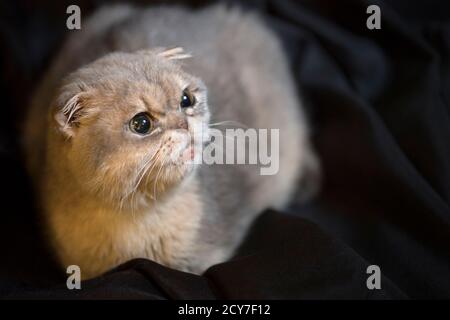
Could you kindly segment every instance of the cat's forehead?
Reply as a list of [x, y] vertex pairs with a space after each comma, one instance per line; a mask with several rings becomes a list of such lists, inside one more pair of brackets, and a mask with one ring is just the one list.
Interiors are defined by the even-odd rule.
[[143, 111], [150, 110], [163, 113], [169, 108], [178, 106], [184, 90], [188, 89], [194, 91], [203, 88], [201, 81], [183, 71], [180, 67], [169, 60], [154, 55], [118, 54], [104, 57], [74, 73], [68, 80], [70, 91], [85, 92], [84, 97], [89, 101], [88, 106], [96, 106], [102, 109], [112, 108], [126, 110], [132, 107]]
[[121, 53], [113, 53], [105, 56], [95, 61], [84, 68], [78, 73], [82, 77], [91, 78], [97, 78], [97, 80], [114, 81], [126, 80], [135, 81], [142, 79], [146, 79], [149, 83], [156, 83], [170, 80], [176, 83], [182, 81], [184, 77], [188, 76], [181, 68], [178, 63], [155, 54]]
[[165, 77], [158, 77], [158, 79], [148, 79], [142, 78], [137, 80], [123, 79], [117, 79], [111, 82], [106, 86], [101, 86], [100, 90], [95, 91], [99, 94], [94, 94], [99, 100], [104, 102], [98, 104], [104, 104], [103, 108], [111, 108], [123, 110], [126, 114], [136, 112], [143, 112], [147, 111], [153, 113], [163, 114], [171, 109], [178, 108], [180, 100], [184, 90], [190, 85], [188, 81], [178, 76], [167, 76]]
[[95, 78], [88, 74], [86, 76], [92, 80], [91, 84], [98, 89], [108, 91], [117, 92], [123, 95], [130, 95], [134, 93], [143, 91], [157, 95], [162, 92], [168, 94], [179, 91], [191, 85], [192, 77], [183, 72], [180, 68], [175, 67], [165, 62], [160, 62], [156, 59], [139, 59], [143, 61], [133, 61], [130, 63], [118, 63], [114, 60], [109, 63], [105, 69], [104, 63], [97, 66], [93, 66]]
[[134, 80], [126, 79], [121, 79], [124, 81], [118, 81], [112, 84], [113, 88], [115, 86], [121, 87], [122, 90], [119, 90], [126, 99], [137, 98], [151, 100], [160, 100], [164, 98], [179, 97], [185, 89], [193, 85], [192, 81], [188, 81], [191, 80], [178, 74], [161, 74], [155, 77], [146, 77]]
[[164, 113], [181, 95], [180, 89], [177, 89], [176, 86], [165, 86], [159, 83], [157, 84], [145, 84], [141, 86], [136, 87], [128, 92], [124, 99], [126, 103], [134, 107], [138, 108], [142, 111], [146, 110], [159, 113]]

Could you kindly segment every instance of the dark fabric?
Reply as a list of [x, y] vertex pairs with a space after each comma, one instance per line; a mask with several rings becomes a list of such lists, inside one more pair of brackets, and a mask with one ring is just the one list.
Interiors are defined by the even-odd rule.
[[389, 279], [381, 278], [382, 290], [368, 290], [366, 284], [368, 263], [344, 244], [326, 235], [315, 225], [293, 216], [271, 212], [266, 212], [257, 220], [248, 238], [237, 256], [228, 262], [211, 267], [202, 277], [169, 269], [150, 261], [142, 259], [133, 260], [100, 277], [82, 283], [82, 290], [68, 290], [65, 284], [38, 290], [29, 287], [15, 288], [5, 298], [48, 299], [206, 299], [384, 299], [402, 299], [406, 297]]
[[[65, 9], [70, 2], [2, 2], [0, 28], [2, 75], [2, 115], [0, 119], [0, 162], [2, 166], [0, 238], [0, 296], [11, 298], [193, 298], [204, 299], [227, 298], [358, 298], [362, 299], [417, 298], [450, 298], [450, 64], [450, 2], [444, 1], [285, 0], [245, 1], [247, 6], [258, 9], [281, 37], [292, 64], [292, 70], [304, 95], [313, 126], [314, 138], [324, 169], [324, 180], [321, 195], [307, 206], [294, 202], [289, 215], [268, 211], [258, 220], [237, 256], [231, 261], [212, 267], [201, 277], [168, 269], [150, 261], [133, 260], [101, 277], [83, 283], [80, 292], [66, 290], [64, 275], [55, 265], [39, 231], [32, 193], [22, 164], [18, 147], [21, 119], [32, 90], [62, 40], [65, 29]], [[369, 264], [378, 264], [383, 275], [381, 291], [366, 289], [366, 269]], [[379, 4], [382, 15], [382, 30], [367, 30], [366, 25], [366, 7], [371, 4]], [[84, 16], [102, 1], [80, 1]], [[202, 5], [204, 1], [195, 1], [194, 5]]]

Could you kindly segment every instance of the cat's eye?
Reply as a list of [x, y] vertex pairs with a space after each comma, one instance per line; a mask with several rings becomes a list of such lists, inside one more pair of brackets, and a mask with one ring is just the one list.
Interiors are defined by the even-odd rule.
[[186, 108], [191, 107], [195, 104], [195, 97], [191, 95], [185, 90], [182, 95], [180, 103], [180, 107], [182, 108]]
[[142, 135], [149, 133], [152, 127], [152, 123], [150, 117], [147, 113], [139, 113], [132, 118], [129, 123], [130, 130], [135, 133]]

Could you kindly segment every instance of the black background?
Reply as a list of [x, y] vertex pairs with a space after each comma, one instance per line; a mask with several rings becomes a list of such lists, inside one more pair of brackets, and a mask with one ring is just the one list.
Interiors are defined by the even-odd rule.
[[[245, 5], [260, 11], [282, 39], [313, 125], [314, 138], [324, 169], [323, 191], [315, 201], [307, 205], [294, 203], [288, 215], [269, 211], [259, 219], [237, 257], [232, 261], [213, 267], [202, 277], [181, 273], [145, 260], [132, 261], [102, 277], [83, 284], [83, 290], [73, 293], [64, 288], [64, 274], [55, 266], [40, 234], [29, 183], [21, 160], [19, 147], [20, 127], [30, 97], [35, 86], [67, 32], [65, 8], [70, 4], [77, 3], [85, 15], [106, 1], [4, 1], [0, 6], [1, 82], [0, 147], [1, 178], [0, 212], [0, 296], [12, 298], [234, 298], [310, 298], [450, 298], [450, 29], [450, 3], [446, 1], [281, 0], [277, 1], [245, 1]], [[366, 267], [370, 264], [380, 265], [383, 276], [381, 291], [369, 291], [366, 287]], [[382, 30], [366, 29], [366, 7], [371, 4], [379, 4], [382, 15]], [[207, 1], [191, 1], [188, 5], [201, 6]]]

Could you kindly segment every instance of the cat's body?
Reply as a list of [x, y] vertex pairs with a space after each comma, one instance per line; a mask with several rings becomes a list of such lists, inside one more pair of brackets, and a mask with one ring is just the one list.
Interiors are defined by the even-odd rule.
[[[309, 145], [308, 131], [288, 68], [286, 60], [274, 35], [255, 16], [219, 7], [213, 7], [194, 12], [176, 7], [141, 9], [120, 6], [101, 10], [82, 24], [82, 30], [71, 35], [34, 98], [28, 118], [25, 139], [27, 160], [38, 189], [48, 234], [57, 255], [64, 266], [75, 264], [81, 267], [83, 278], [90, 278], [130, 259], [139, 257], [148, 258], [177, 269], [199, 273], [214, 264], [226, 260], [241, 241], [251, 221], [267, 207], [282, 207], [287, 204], [299, 180], [310, 170], [317, 170], [317, 162]], [[166, 185], [155, 187], [156, 199], [142, 199], [134, 206], [118, 208], [114, 191], [117, 183], [120, 187], [127, 178], [126, 174], [96, 182], [101, 191], [92, 191], [90, 178], [107, 165], [110, 157], [121, 157], [118, 165], [111, 163], [107, 170], [116, 170], [120, 163], [134, 162], [132, 151], [120, 154], [114, 134], [108, 135], [111, 141], [99, 140], [98, 146], [91, 147], [89, 139], [98, 139], [92, 131], [82, 131], [98, 119], [84, 121], [85, 114], [80, 114], [80, 124], [74, 125], [69, 133], [61, 134], [52, 108], [61, 109], [58, 105], [51, 107], [55, 98], [64, 105], [77, 91], [90, 90], [94, 92], [84, 104], [96, 105], [95, 112], [104, 107], [102, 103], [115, 93], [120, 97], [131, 96], [123, 101], [131, 101], [139, 92], [141, 78], [121, 71], [119, 80], [134, 90], [116, 89], [113, 75], [115, 71], [109, 71], [109, 66], [126, 64], [125, 70], [140, 68], [142, 64], [131, 65], [127, 59], [140, 59], [140, 55], [120, 55], [109, 58], [66, 82], [68, 86], [59, 91], [62, 77], [111, 52], [134, 52], [141, 49], [181, 46], [194, 57], [181, 63], [183, 70], [202, 79], [208, 89], [208, 105], [212, 123], [229, 120], [239, 122], [250, 128], [280, 128], [280, 155], [279, 172], [275, 175], [262, 176], [256, 166], [228, 165], [200, 165], [191, 173], [172, 179], [169, 172], [165, 174]], [[209, 121], [209, 113], [199, 111], [198, 120], [187, 117], [190, 126], [195, 126], [194, 121]], [[109, 96], [95, 87], [95, 76], [105, 81], [101, 88], [110, 88]], [[98, 167], [90, 172], [90, 160], [85, 155], [96, 158]], [[145, 82], [141, 93], [148, 94]], [[61, 130], [72, 120], [64, 113], [68, 117]], [[158, 61], [152, 54], [147, 60]], [[172, 69], [171, 62], [166, 67], [173, 74]], [[142, 143], [131, 139], [130, 144]]]

